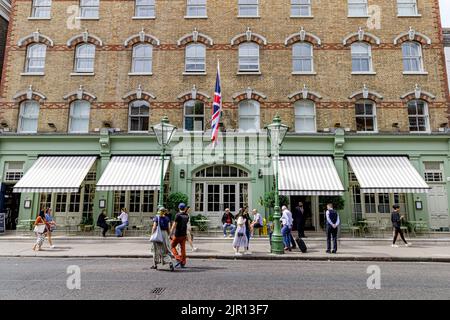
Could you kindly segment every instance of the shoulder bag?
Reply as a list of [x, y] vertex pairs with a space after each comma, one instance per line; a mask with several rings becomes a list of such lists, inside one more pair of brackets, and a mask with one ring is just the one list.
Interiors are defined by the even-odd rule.
[[161, 243], [163, 243], [164, 242], [162, 232], [160, 226], [160, 219], [161, 218], [157, 217], [157, 227], [155, 231], [151, 236], [150, 238], [150, 242]]

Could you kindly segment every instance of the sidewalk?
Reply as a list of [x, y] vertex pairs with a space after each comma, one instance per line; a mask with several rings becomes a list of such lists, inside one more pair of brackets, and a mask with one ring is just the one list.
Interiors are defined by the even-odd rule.
[[[235, 256], [232, 246], [232, 238], [197, 238], [194, 243], [198, 250], [197, 252], [192, 252], [187, 244], [188, 259], [235, 259], [258, 260], [311, 260], [326, 261], [330, 260], [339, 261], [373, 261], [450, 262], [450, 239], [433, 239], [411, 238], [412, 247], [406, 247], [399, 241], [399, 248], [392, 248], [390, 239], [372, 239], [350, 238], [341, 239], [338, 248], [338, 254], [325, 254], [325, 238], [310, 238], [304, 239], [308, 247], [308, 252], [303, 254], [297, 249], [282, 255], [274, 255], [270, 253], [270, 246], [267, 238], [257, 238], [251, 240], [250, 245], [251, 255]], [[147, 238], [118, 238], [110, 237], [105, 239], [97, 237], [82, 238], [72, 237], [54, 237], [55, 249], [50, 249], [47, 240], [39, 253], [31, 250], [34, 243], [34, 238], [28, 237], [0, 237], [0, 257], [41, 257], [64, 258], [151, 258], [150, 243]]]

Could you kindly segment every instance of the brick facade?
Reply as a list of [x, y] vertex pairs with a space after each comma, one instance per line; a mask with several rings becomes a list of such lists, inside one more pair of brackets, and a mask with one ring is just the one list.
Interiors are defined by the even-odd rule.
[[[156, 20], [133, 20], [135, 1], [127, 0], [118, 1], [100, 0], [100, 16], [98, 20], [81, 20], [78, 29], [68, 28], [66, 23], [75, 21], [66, 13], [69, 6], [76, 5], [78, 1], [52, 0], [51, 20], [29, 20], [32, 1], [15, 0], [12, 6], [12, 23], [7, 45], [7, 55], [0, 95], [0, 122], [6, 122], [13, 133], [17, 128], [20, 99], [13, 98], [30, 87], [45, 96], [45, 100], [41, 99], [38, 132], [54, 132], [46, 123], [55, 123], [59, 133], [68, 130], [69, 103], [77, 97], [76, 91], [81, 85], [90, 95], [86, 96], [92, 102], [90, 118], [90, 132], [108, 122], [124, 131], [128, 131], [128, 103], [137, 97], [137, 88], [142, 87], [142, 98], [151, 103], [150, 123], [157, 123], [165, 113], [176, 126], [183, 126], [183, 105], [194, 86], [199, 93], [197, 98], [209, 103], [214, 88], [216, 61], [220, 59], [224, 109], [224, 127], [230, 129], [238, 127], [238, 103], [246, 98], [247, 87], [253, 89], [252, 98], [261, 103], [261, 126], [267, 125], [278, 111], [287, 125], [294, 126], [294, 102], [302, 98], [302, 88], [307, 87], [309, 92], [307, 98], [315, 101], [318, 131], [333, 127], [336, 123], [356, 131], [354, 101], [362, 95], [349, 98], [366, 85], [370, 92], [376, 92], [383, 98], [368, 96], [377, 103], [378, 130], [384, 132], [398, 131], [391, 126], [397, 122], [400, 131], [408, 132], [407, 99], [400, 98], [413, 90], [417, 83], [423, 91], [433, 94], [428, 101], [431, 130], [435, 133], [448, 119], [448, 92], [445, 67], [443, 63], [443, 39], [440, 25], [438, 0], [418, 0], [420, 17], [397, 17], [396, 0], [369, 0], [369, 5], [378, 5], [381, 9], [381, 29], [368, 30], [366, 18], [347, 18], [347, 1], [312, 1], [312, 19], [290, 19], [290, 0], [272, 0], [260, 1], [260, 18], [252, 19], [237, 18], [237, 1], [208, 0], [208, 19], [185, 19], [185, 7], [178, 2], [156, 0]], [[363, 30], [362, 39], [372, 44], [374, 75], [351, 75], [350, 44], [358, 39], [359, 30]], [[403, 75], [401, 43], [411, 37], [422, 44], [425, 75]], [[304, 40], [314, 45], [314, 75], [292, 75], [292, 44], [301, 40], [304, 29]], [[238, 44], [247, 40], [260, 43], [260, 75], [238, 75]], [[74, 46], [82, 41], [96, 44], [95, 76], [73, 76]], [[131, 68], [132, 45], [141, 41], [154, 44], [152, 75], [129, 75]], [[48, 44], [44, 76], [22, 75], [25, 63], [26, 45], [35, 41]], [[185, 45], [194, 41], [206, 44], [206, 75], [184, 75]], [[30, 37], [36, 31], [42, 36]], [[20, 45], [20, 39], [27, 39]]]

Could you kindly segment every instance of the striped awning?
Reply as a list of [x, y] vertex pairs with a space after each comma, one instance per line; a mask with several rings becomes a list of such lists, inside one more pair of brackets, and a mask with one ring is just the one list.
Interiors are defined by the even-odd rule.
[[25, 174], [21, 180], [15, 185], [13, 191], [17, 193], [49, 193], [53, 192], [62, 193], [75, 193], [79, 192], [80, 187], [85, 178], [96, 161], [96, 156], [59, 156], [57, 157], [45, 156], [39, 158]]
[[343, 195], [344, 188], [334, 165], [333, 158], [326, 156], [292, 156], [288, 157], [280, 157], [279, 172], [279, 188], [280, 194], [287, 195], [325, 195], [329, 196], [338, 195]]
[[[96, 189], [99, 191], [116, 191], [139, 190], [160, 190], [161, 164], [161, 157], [151, 156], [116, 156], [111, 159], [99, 181]], [[164, 176], [166, 174], [170, 159], [166, 158], [164, 162]]]
[[350, 165], [360, 185], [362, 192], [367, 193], [427, 193], [430, 188], [418, 172], [412, 165], [407, 157], [402, 156], [398, 157], [379, 156], [373, 157], [347, 157]]

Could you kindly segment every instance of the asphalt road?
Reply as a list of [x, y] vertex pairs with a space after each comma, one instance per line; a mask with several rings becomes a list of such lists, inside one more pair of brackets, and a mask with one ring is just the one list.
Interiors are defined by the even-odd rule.
[[[36, 258], [1, 258], [0, 263], [0, 300], [17, 299], [130, 299], [134, 300], [177, 299], [221, 300], [236, 299], [356, 299], [450, 299], [450, 264], [430, 263], [384, 263], [338, 262], [276, 261], [190, 260], [186, 269], [171, 272], [167, 270], [154, 271], [150, 269], [150, 259], [76, 259]], [[367, 268], [375, 264], [380, 268], [380, 289], [368, 290], [367, 285], [368, 274]], [[81, 289], [67, 289], [67, 279], [72, 287], [78, 285], [74, 275], [66, 273], [69, 266], [79, 266]]]

